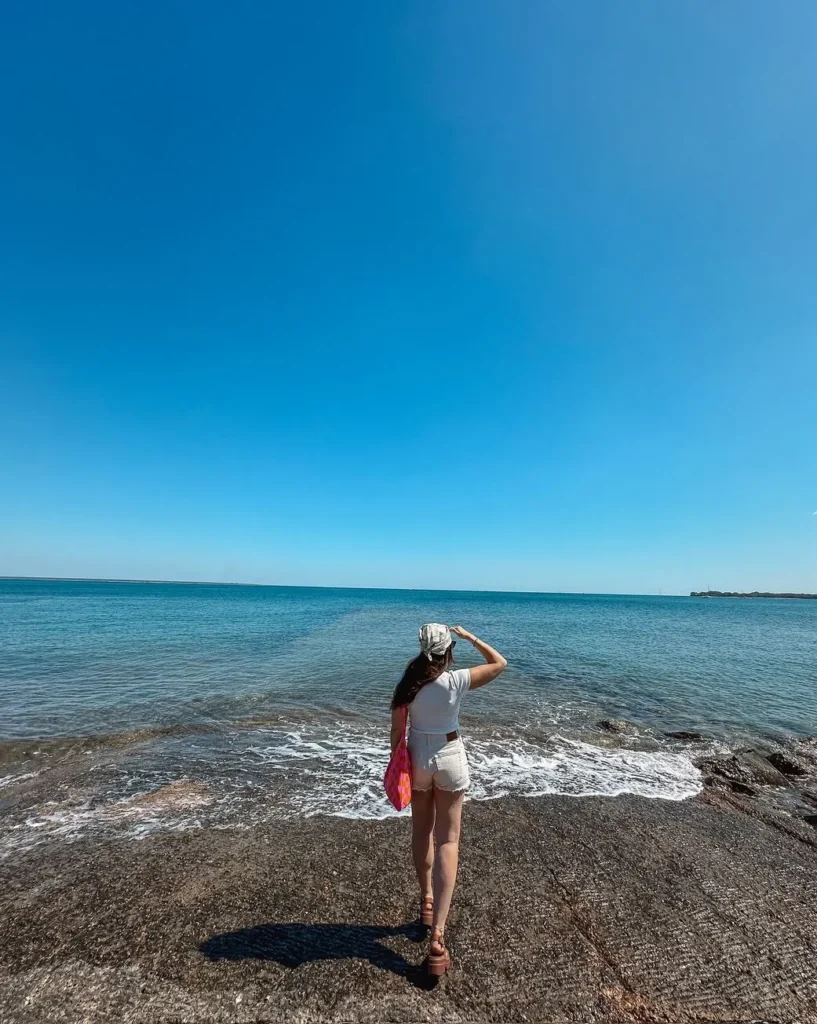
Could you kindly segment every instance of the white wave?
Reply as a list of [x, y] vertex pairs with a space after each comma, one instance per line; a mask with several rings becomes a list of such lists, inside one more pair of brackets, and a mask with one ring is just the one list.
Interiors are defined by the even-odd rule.
[[698, 794], [702, 786], [700, 773], [685, 754], [602, 748], [583, 742], [557, 737], [551, 752], [524, 742], [514, 742], [503, 747], [490, 743], [476, 743], [468, 747], [473, 784], [471, 796], [475, 799], [489, 799], [513, 793], [525, 796], [559, 795], [576, 797], [633, 795], [676, 801]]
[[[603, 748], [556, 736], [547, 749], [522, 740], [473, 740], [466, 743], [472, 779], [469, 799], [485, 800], [513, 794], [524, 796], [560, 795], [577, 797], [632, 795], [677, 801], [696, 795], [702, 787], [700, 774], [685, 754], [665, 751], [653, 752]], [[295, 809], [305, 815], [326, 814], [354, 818], [381, 818], [395, 814], [383, 793], [381, 781], [388, 754], [386, 745], [374, 739], [337, 731], [320, 740], [293, 732], [287, 734], [284, 742], [251, 748], [253, 755], [269, 768], [287, 771], [298, 766], [298, 779], [289, 800]]]

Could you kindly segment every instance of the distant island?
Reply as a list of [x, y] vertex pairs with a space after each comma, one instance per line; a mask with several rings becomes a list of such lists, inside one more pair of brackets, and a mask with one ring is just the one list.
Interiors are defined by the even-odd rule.
[[787, 593], [751, 592], [747, 593], [711, 591], [690, 592], [690, 597], [718, 598], [716, 597], [737, 598], [764, 598], [787, 599], [817, 599], [817, 594], [799, 593]]

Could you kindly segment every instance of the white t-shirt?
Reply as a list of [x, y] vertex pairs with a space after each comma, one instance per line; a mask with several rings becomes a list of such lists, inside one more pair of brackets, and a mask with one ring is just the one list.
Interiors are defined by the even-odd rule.
[[424, 685], [409, 706], [409, 717], [411, 728], [421, 732], [436, 734], [445, 734], [459, 729], [458, 714], [463, 695], [469, 689], [471, 678], [469, 668], [442, 672], [437, 679]]

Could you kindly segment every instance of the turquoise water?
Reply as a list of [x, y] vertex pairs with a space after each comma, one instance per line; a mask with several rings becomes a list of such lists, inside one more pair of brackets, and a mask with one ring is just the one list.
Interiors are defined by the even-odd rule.
[[[416, 627], [423, 621], [460, 622], [501, 648], [512, 668], [495, 687], [475, 696], [470, 709], [479, 719], [506, 721], [577, 705], [665, 728], [814, 732], [817, 713], [817, 602], [795, 601], [438, 592], [71, 582], [0, 581], [0, 734], [4, 737], [49, 736], [120, 730], [216, 717], [220, 721], [297, 706], [311, 713], [381, 715], [404, 662], [416, 651]], [[462, 643], [456, 652], [462, 665], [474, 657]]]
[[[193, 787], [197, 822], [208, 808], [256, 810], [260, 793], [267, 808], [377, 816], [386, 812], [380, 791], [389, 696], [406, 660], [416, 652], [416, 630], [423, 621], [459, 623], [488, 639], [507, 656], [511, 667], [499, 681], [467, 697], [462, 718], [475, 771], [474, 797], [493, 797], [506, 792], [639, 793], [678, 799], [697, 789], [689, 750], [663, 736], [664, 730], [691, 729], [705, 733], [707, 743], [733, 746], [750, 738], [817, 733], [817, 601], [793, 601], [323, 589], [170, 584], [0, 581], [0, 739], [10, 766], [5, 784], [62, 766], [80, 738], [88, 765], [59, 799], [79, 804], [95, 821], [98, 809], [162, 787]], [[596, 725], [604, 717], [625, 718], [639, 727], [634, 738], [610, 739]], [[461, 641], [456, 652], [460, 664], [474, 663], [473, 650]]]

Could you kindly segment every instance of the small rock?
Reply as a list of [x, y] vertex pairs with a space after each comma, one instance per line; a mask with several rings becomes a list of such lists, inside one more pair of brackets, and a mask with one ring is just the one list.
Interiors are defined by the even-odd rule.
[[628, 733], [632, 734], [638, 731], [633, 724], [621, 719], [606, 718], [598, 721], [598, 727], [604, 731], [616, 734]]
[[730, 781], [729, 784], [731, 789], [736, 793], [747, 796], [756, 796], [758, 791], [752, 786], [736, 781]]
[[693, 731], [677, 730], [679, 731], [668, 731], [664, 733], [665, 736], [676, 739], [690, 741], [699, 741], [703, 739], [703, 737], [701, 733]]
[[770, 764], [783, 774], [790, 776], [795, 776], [808, 774], [808, 766], [798, 757], [782, 750], [778, 750], [770, 754], [766, 758]]

